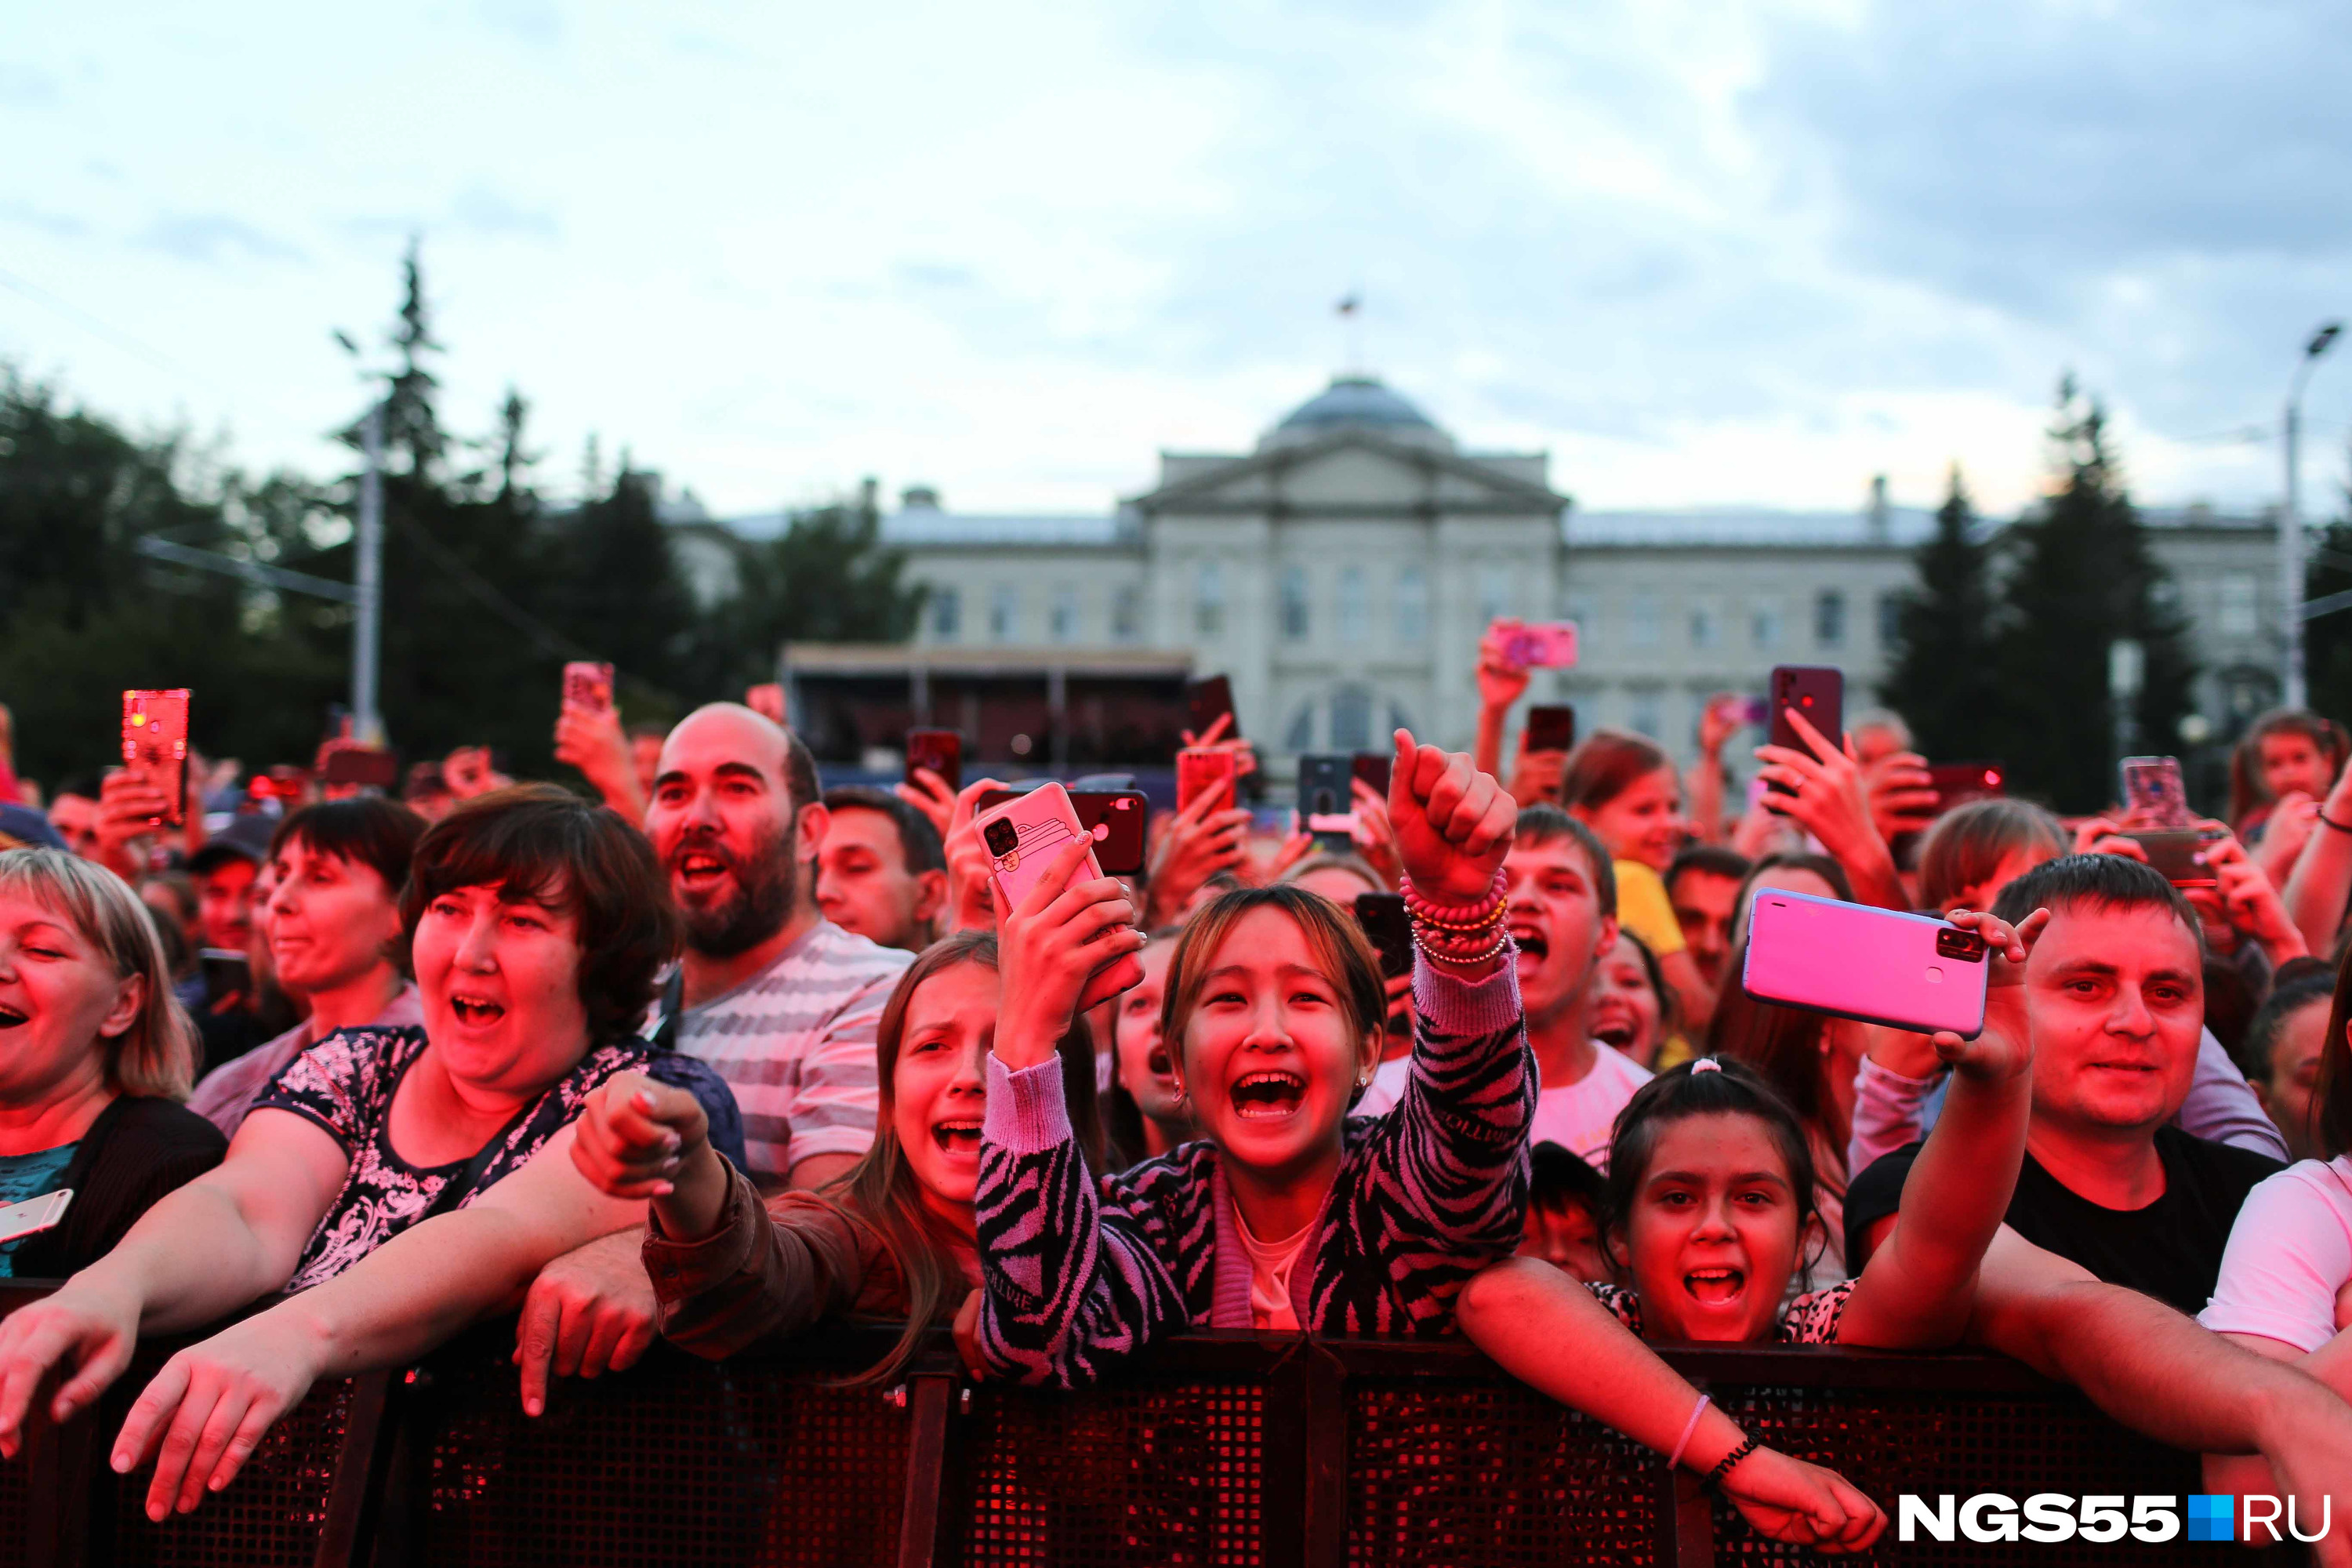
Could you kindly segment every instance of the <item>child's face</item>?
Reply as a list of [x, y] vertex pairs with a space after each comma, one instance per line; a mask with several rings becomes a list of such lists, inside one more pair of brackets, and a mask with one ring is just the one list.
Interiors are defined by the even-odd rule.
[[967, 1221], [976, 1185], [985, 1093], [982, 1058], [991, 1047], [1000, 999], [997, 972], [978, 963], [959, 963], [923, 979], [908, 1000], [900, 1046], [892, 1071], [892, 1123], [913, 1173], [934, 1206], [961, 1207]]
[[1596, 964], [1591, 1016], [1592, 1037], [1625, 1053], [1646, 1068], [1655, 1058], [1661, 1042], [1661, 1005], [1642, 957], [1630, 940], [1621, 936]]
[[1304, 1176], [1337, 1152], [1349, 1101], [1359, 1079], [1377, 1059], [1379, 1035], [1358, 1032], [1350, 1026], [1339, 985], [1293, 918], [1277, 909], [1259, 908], [1242, 917], [1206, 962], [1204, 978], [1183, 1034], [1181, 1072], [1199, 1125], [1233, 1163], [1268, 1179]]
[[1163, 941], [1148, 946], [1139, 956], [1144, 978], [1116, 1000], [1114, 1015], [1117, 1078], [1146, 1118], [1160, 1122], [1183, 1121], [1173, 1061], [1161, 1041], [1160, 1023], [1166, 975], [1175, 944]]
[[1770, 1340], [1782, 1295], [1798, 1258], [1800, 1216], [1785, 1161], [1766, 1123], [1752, 1115], [1727, 1112], [1685, 1117], [1663, 1127], [1626, 1223], [1624, 1240], [1633, 1285], [1640, 1299], [1646, 1338], [1738, 1342]]
[[1518, 1255], [1540, 1258], [1583, 1282], [1609, 1282], [1615, 1278], [1601, 1248], [1598, 1225], [1589, 1207], [1574, 1200], [1553, 1205], [1528, 1205]]

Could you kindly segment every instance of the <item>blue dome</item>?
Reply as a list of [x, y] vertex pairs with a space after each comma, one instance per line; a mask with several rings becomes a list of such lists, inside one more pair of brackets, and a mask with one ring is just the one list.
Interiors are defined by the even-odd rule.
[[1278, 430], [1309, 432], [1341, 426], [1364, 426], [1391, 430], [1412, 429], [1434, 433], [1438, 429], [1425, 415], [1407, 400], [1370, 376], [1343, 375], [1334, 377], [1330, 386], [1293, 411], [1277, 426]]

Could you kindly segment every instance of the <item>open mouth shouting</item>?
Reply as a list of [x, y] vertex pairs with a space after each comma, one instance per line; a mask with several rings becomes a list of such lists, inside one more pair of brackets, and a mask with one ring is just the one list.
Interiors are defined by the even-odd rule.
[[949, 1155], [977, 1159], [980, 1150], [982, 1135], [982, 1120], [976, 1117], [950, 1119], [936, 1122], [931, 1126], [931, 1135], [941, 1152]]
[[506, 1010], [502, 1003], [486, 996], [453, 993], [449, 999], [452, 1011], [459, 1024], [470, 1027], [480, 1028], [493, 1026], [503, 1017]]
[[1164, 1046], [1155, 1046], [1148, 1052], [1145, 1064], [1147, 1071], [1155, 1079], [1173, 1085], [1173, 1067], [1171, 1055]]
[[698, 846], [681, 848], [672, 856], [671, 864], [673, 874], [684, 890], [689, 894], [710, 890], [733, 873], [732, 858], [722, 850]]
[[1688, 1296], [1702, 1306], [1725, 1308], [1737, 1302], [1744, 1292], [1745, 1272], [1729, 1265], [1692, 1269], [1683, 1276], [1683, 1287]]
[[1288, 1116], [1298, 1110], [1307, 1090], [1307, 1081], [1301, 1075], [1286, 1069], [1264, 1069], [1246, 1074], [1233, 1085], [1230, 1094], [1235, 1115], [1244, 1119], [1269, 1119]]
[[8, 1029], [22, 1026], [28, 1021], [28, 1015], [5, 1005], [0, 1005], [0, 1029]]
[[1507, 921], [1507, 929], [1517, 948], [1517, 965], [1519, 977], [1523, 984], [1538, 971], [1549, 953], [1549, 942], [1543, 931], [1532, 922], [1512, 920]]

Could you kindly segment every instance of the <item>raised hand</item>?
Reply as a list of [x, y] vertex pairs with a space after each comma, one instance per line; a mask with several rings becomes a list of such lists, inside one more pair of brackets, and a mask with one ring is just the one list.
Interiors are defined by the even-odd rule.
[[[979, 798], [987, 792], [1005, 787], [1000, 781], [986, 777], [968, 784], [954, 798], [942, 838], [950, 884], [950, 930], [989, 929], [994, 922], [992, 860], [973, 825]], [[937, 779], [921, 769], [918, 773]]]
[[1509, 640], [1524, 625], [1518, 617], [1503, 617], [1491, 623], [1481, 639], [1476, 679], [1482, 708], [1493, 712], [1507, 710], [1523, 694], [1529, 681], [1529, 670], [1509, 655]]
[[1848, 873], [1859, 901], [1907, 910], [1891, 853], [1874, 819], [1859, 767], [1848, 741], [1843, 747], [1822, 734], [1801, 713], [1791, 710], [1789, 717], [1805, 750], [1766, 744], [1756, 749], [1755, 756], [1765, 764], [1757, 776], [1788, 792], [1764, 794], [1759, 804], [1796, 822], [1812, 834]]
[[1218, 871], [1240, 871], [1247, 863], [1251, 815], [1246, 808], [1228, 808], [1232, 781], [1222, 779], [1170, 817], [1153, 855], [1148, 881], [1150, 924], [1173, 922], [1205, 881]]
[[571, 1150], [572, 1163], [591, 1184], [611, 1196], [626, 1200], [646, 1199], [668, 1194], [683, 1163], [698, 1151], [709, 1149], [707, 1115], [693, 1094], [635, 1072], [622, 1072], [604, 1081], [586, 1096]]
[[1061, 847], [1016, 908], [1003, 914], [999, 923], [1001, 1009], [994, 1050], [1009, 1068], [1034, 1066], [1048, 1057], [1076, 1015], [1140, 982], [1144, 971], [1135, 955], [1144, 943], [1144, 933], [1135, 928], [1136, 910], [1121, 882], [1105, 876], [1079, 880], [1093, 844], [1082, 836]]
[[1402, 869], [1419, 894], [1435, 903], [1475, 904], [1486, 898], [1510, 844], [1517, 826], [1517, 805], [1492, 777], [1475, 770], [1467, 755], [1417, 742], [1409, 731], [1400, 729], [1393, 734], [1396, 746], [1388, 810]]
[[2032, 945], [2050, 921], [2050, 910], [2038, 908], [2014, 928], [1989, 913], [1958, 910], [1945, 917], [1953, 924], [1981, 935], [1987, 945], [1988, 981], [1985, 1026], [1972, 1040], [1941, 1030], [1929, 1037], [1938, 1059], [1961, 1075], [1994, 1083], [2030, 1070], [2032, 1055], [2023, 994], [2023, 971]]

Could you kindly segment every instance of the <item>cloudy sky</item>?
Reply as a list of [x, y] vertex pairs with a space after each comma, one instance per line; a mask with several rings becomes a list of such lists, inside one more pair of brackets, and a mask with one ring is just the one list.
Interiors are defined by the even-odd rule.
[[[2115, 408], [2129, 473], [2143, 500], [2257, 505], [2277, 495], [2277, 411], [2306, 333], [2352, 306], [2352, 34], [2320, 3], [1980, 0], [1974, 4], [1429, 3], [604, 6], [460, 0], [415, 7], [42, 5], [15, 15], [0, 71], [0, 128], [15, 155], [0, 194], [0, 357], [133, 421], [223, 435], [236, 461], [331, 468], [320, 437], [360, 397], [331, 328], [380, 345], [406, 237], [421, 234], [452, 426], [483, 431], [509, 384], [530, 397], [549, 481], [570, 487], [590, 432], [730, 512], [818, 499], [866, 475], [937, 484], [957, 510], [1087, 510], [1149, 486], [1160, 447], [1243, 449], [1349, 355], [1332, 303], [1362, 290], [1361, 358], [1472, 446], [1549, 448], [1554, 483], [1593, 509], [1714, 503], [1847, 507], [1885, 470], [1899, 500], [1932, 502], [1955, 459], [1991, 509], [2035, 493], [2052, 387], [2068, 367]], [[2305, 504], [2337, 505], [2352, 384], [2352, 350], [2313, 381]]]

